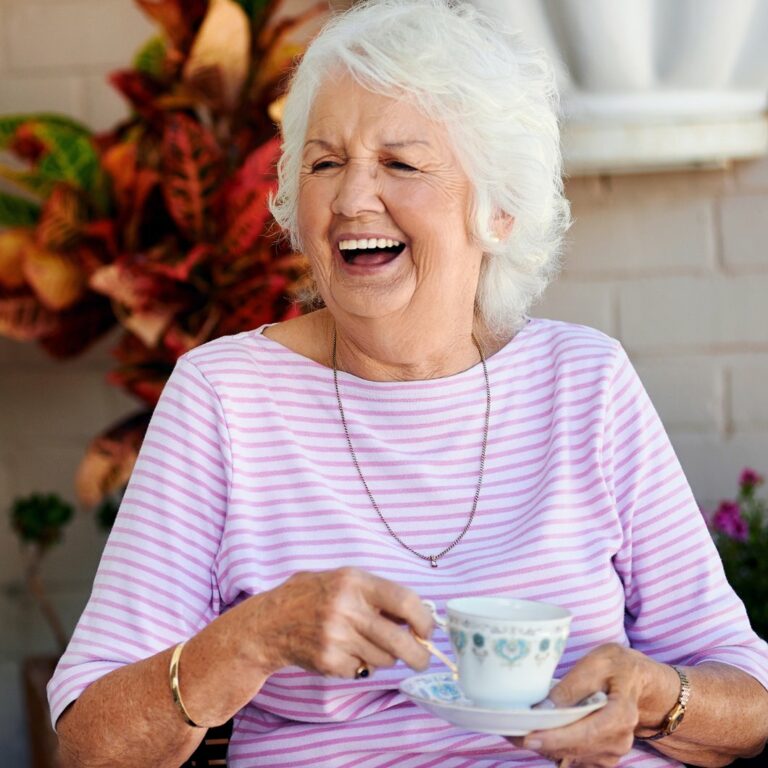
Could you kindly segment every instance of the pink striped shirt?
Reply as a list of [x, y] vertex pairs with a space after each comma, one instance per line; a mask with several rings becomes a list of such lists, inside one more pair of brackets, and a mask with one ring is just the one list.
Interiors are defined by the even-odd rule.
[[[493, 404], [486, 470], [476, 518], [465, 539], [433, 568], [399, 546], [385, 530], [362, 487], [351, 460], [338, 414], [331, 371], [254, 331], [204, 344], [181, 358], [157, 408], [97, 575], [93, 593], [48, 689], [53, 721], [88, 685], [107, 672], [154, 654], [196, 633], [219, 614], [250, 595], [276, 587], [296, 571], [354, 565], [405, 584], [439, 604], [456, 595], [505, 595], [556, 602], [573, 612], [572, 633], [557, 673], [559, 677], [589, 650], [608, 641], [629, 645], [661, 661], [692, 664], [715, 659], [747, 671], [768, 687], [768, 646], [751, 631], [742, 605], [725, 582], [717, 554], [662, 425], [619, 343], [586, 327], [536, 319], [488, 361]], [[494, 736], [461, 731], [413, 705], [397, 692], [397, 684], [411, 672], [401, 664], [363, 681], [329, 679], [291, 667], [272, 675], [253, 701], [237, 715], [229, 755], [229, 766], [460, 768], [464, 766], [551, 766], [549, 762]], [[486, 400], [481, 365], [451, 376], [427, 381], [371, 382], [340, 372], [339, 379], [352, 439], [371, 489], [394, 530], [419, 552], [441, 551], [465, 525], [477, 480]], [[679, 764], [639, 743], [620, 765], [647, 768]]]

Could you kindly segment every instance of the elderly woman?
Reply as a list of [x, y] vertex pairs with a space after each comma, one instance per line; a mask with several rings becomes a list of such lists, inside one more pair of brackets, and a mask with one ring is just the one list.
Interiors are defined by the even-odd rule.
[[[178, 766], [193, 752], [208, 728], [236, 718], [228, 757], [230, 766], [547, 766], [551, 758], [598, 766], [720, 765], [763, 748], [768, 724], [768, 647], [749, 628], [742, 605], [729, 588], [687, 483], [652, 406], [619, 343], [589, 328], [528, 318], [527, 310], [552, 275], [568, 214], [562, 194], [552, 75], [540, 57], [506, 36], [467, 5], [431, 0], [386, 0], [362, 4], [331, 22], [310, 47], [294, 76], [283, 116], [284, 145], [273, 213], [311, 263], [318, 308], [306, 316], [206, 344], [182, 357], [159, 403], [99, 569], [92, 596], [49, 688], [65, 766]], [[418, 708], [398, 692], [399, 681], [430, 664], [429, 653], [412, 635], [430, 636], [433, 620], [421, 600], [443, 601], [456, 595], [508, 595], [557, 603], [573, 613], [572, 633], [550, 698], [566, 706], [599, 689], [608, 693], [608, 705], [574, 724], [516, 739], [463, 731]]]

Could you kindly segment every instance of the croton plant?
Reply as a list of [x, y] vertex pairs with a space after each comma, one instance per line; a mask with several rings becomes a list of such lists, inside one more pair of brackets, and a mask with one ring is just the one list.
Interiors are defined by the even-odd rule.
[[329, 12], [326, 0], [136, 0], [138, 6], [158, 24], [160, 32], [139, 50], [131, 67], [111, 74], [111, 84], [129, 101], [130, 116], [110, 131], [98, 135], [71, 118], [48, 114], [0, 116], [0, 146], [9, 162], [0, 166], [0, 176], [22, 190], [21, 196], [0, 191], [0, 335], [37, 343], [56, 358], [74, 357], [117, 325], [121, 330], [114, 347], [115, 366], [108, 379], [140, 399], [143, 408], [93, 440], [78, 471], [77, 488], [82, 501], [93, 506], [120, 491], [130, 473], [153, 408], [178, 356], [207, 340], [285, 318], [298, 311], [289, 298], [302, 273], [302, 259], [277, 238], [265, 201], [275, 184], [274, 167], [279, 147], [276, 124], [286, 73]]

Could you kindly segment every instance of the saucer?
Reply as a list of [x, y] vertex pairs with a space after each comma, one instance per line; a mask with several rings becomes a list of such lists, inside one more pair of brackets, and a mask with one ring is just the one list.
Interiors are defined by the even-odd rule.
[[[410, 676], [400, 684], [400, 690], [407, 698], [446, 721], [468, 730], [507, 736], [521, 736], [535, 730], [545, 730], [568, 725], [603, 707], [608, 701], [604, 692], [595, 692], [575, 706], [566, 708], [537, 709], [525, 708], [495, 709], [479, 707], [465, 697], [451, 673], [440, 672]], [[553, 678], [552, 686], [559, 681]]]

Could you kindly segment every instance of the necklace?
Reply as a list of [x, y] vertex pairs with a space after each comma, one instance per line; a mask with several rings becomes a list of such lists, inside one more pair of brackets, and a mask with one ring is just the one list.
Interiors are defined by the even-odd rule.
[[402, 540], [392, 528], [384, 516], [370, 489], [361, 469], [356, 453], [353, 446], [341, 399], [338, 381], [337, 356], [337, 336], [334, 328], [333, 337], [332, 354], [334, 387], [340, 416], [346, 439], [353, 463], [373, 507], [389, 534], [404, 548], [424, 561], [428, 561], [433, 568], [438, 567], [438, 560], [458, 545], [468, 531], [473, 521], [477, 509], [484, 473], [488, 440], [491, 403], [491, 393], [489, 377], [485, 358], [477, 341], [473, 335], [472, 340], [480, 354], [486, 386], [486, 404], [483, 439], [480, 460], [480, 467], [471, 510], [467, 521], [464, 527], [457, 537], [446, 547], [441, 551], [432, 555], [427, 555], [419, 552]]

